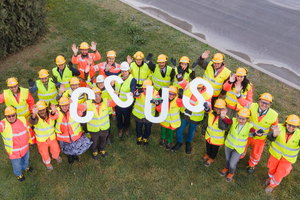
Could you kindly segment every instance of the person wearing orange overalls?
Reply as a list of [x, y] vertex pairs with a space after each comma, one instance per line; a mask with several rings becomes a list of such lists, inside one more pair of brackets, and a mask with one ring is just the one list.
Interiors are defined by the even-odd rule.
[[11, 161], [13, 167], [13, 171], [19, 181], [21, 182], [25, 180], [25, 178], [22, 174], [22, 170], [26, 171], [33, 172], [33, 168], [29, 164], [29, 144], [34, 145], [36, 141], [34, 134], [28, 122], [25, 117], [21, 116], [17, 116], [15, 108], [11, 106], [7, 106], [4, 112], [6, 118], [0, 121], [0, 130], [3, 140], [5, 148], [8, 154]]
[[241, 159], [246, 155], [247, 149], [250, 144], [251, 144], [252, 148], [251, 155], [250, 153], [249, 165], [247, 169], [248, 174], [253, 174], [255, 170], [255, 166], [257, 165], [259, 161], [265, 145], [265, 141], [267, 136], [269, 132], [272, 128], [278, 124], [278, 113], [274, 110], [270, 108], [270, 106], [273, 100], [273, 97], [268, 93], [263, 93], [260, 97], [258, 103], [252, 103], [252, 104], [249, 109], [250, 109], [251, 113], [250, 119], [250, 123], [253, 124], [255, 129], [262, 129], [264, 132], [262, 136], [259, 136], [249, 137], [245, 150], [241, 157]]
[[[96, 45], [98, 44], [93, 41], [91, 43], [91, 48], [86, 42], [82, 42], [80, 45], [80, 49], [81, 53], [80, 55], [77, 55], [78, 51], [78, 47], [76, 47], [76, 43], [72, 45], [72, 49], [74, 54], [72, 57], [72, 63], [78, 65], [78, 69], [80, 72], [79, 79], [80, 77], [80, 87], [85, 87], [90, 80], [92, 83], [94, 78], [95, 80], [95, 72], [93, 67], [88, 70], [85, 69], [89, 66], [94, 66], [94, 61], [97, 61], [101, 59], [101, 57], [100, 53], [96, 50]], [[89, 53], [89, 49], [90, 49], [94, 52], [93, 53]], [[85, 76], [88, 71], [88, 77]]]
[[47, 169], [51, 170], [54, 168], [51, 164], [51, 159], [49, 155], [49, 148], [52, 155], [53, 159], [57, 160], [58, 164], [62, 162], [62, 158], [59, 156], [60, 150], [60, 148], [57, 141], [55, 132], [54, 131], [55, 120], [59, 117], [58, 111], [56, 108], [55, 104], [51, 103], [50, 108], [51, 106], [51, 111], [49, 111], [47, 106], [45, 102], [43, 101], [38, 101], [34, 106], [32, 110], [32, 114], [30, 118], [29, 119], [29, 123], [33, 125], [34, 127], [35, 134], [39, 151], [42, 157], [42, 159], [47, 168]]
[[300, 124], [300, 120], [298, 116], [294, 114], [288, 116], [285, 123], [277, 126], [273, 128], [273, 132], [268, 133], [268, 139], [272, 141], [271, 146], [269, 150], [271, 154], [268, 163], [268, 167], [269, 169], [268, 174], [269, 178], [266, 181], [267, 188], [264, 190], [268, 193], [272, 192], [276, 186], [278, 186], [283, 178], [289, 174], [292, 169], [292, 165], [296, 162], [300, 148], [300, 131], [298, 128]]

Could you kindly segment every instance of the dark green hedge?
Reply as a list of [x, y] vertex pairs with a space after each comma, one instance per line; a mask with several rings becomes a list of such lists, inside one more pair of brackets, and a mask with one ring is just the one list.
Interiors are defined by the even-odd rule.
[[4, 58], [7, 54], [15, 52], [19, 49], [27, 45], [33, 44], [37, 39], [37, 37], [45, 33], [46, 31], [45, 21], [46, 13], [46, 0], [0, 0], [0, 59]]

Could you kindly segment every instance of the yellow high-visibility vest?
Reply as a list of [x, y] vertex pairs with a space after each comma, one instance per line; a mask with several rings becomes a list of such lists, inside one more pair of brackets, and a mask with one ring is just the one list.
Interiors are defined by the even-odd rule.
[[225, 140], [225, 130], [223, 130], [219, 129], [218, 125], [219, 123], [217, 118], [215, 121], [216, 122], [213, 122], [214, 118], [214, 116], [211, 111], [208, 115], [208, 125], [206, 131], [205, 138], [206, 140], [210, 138], [210, 142], [213, 144], [218, 145], [223, 145]]
[[13, 94], [10, 89], [8, 89], [4, 90], [5, 105], [8, 106], [12, 106], [16, 108], [16, 112], [18, 116], [23, 116], [27, 119], [30, 114], [29, 106], [27, 103], [27, 101], [26, 101], [28, 97], [29, 91], [28, 89], [22, 88], [20, 86], [20, 95], [19, 102], [18, 104]]
[[57, 89], [55, 85], [52, 81], [52, 78], [49, 78], [48, 81], [48, 86], [47, 90], [41, 80], [37, 80], [36, 82], [38, 91], [37, 92], [37, 93], [39, 100], [42, 100], [46, 102], [48, 106], [49, 102], [51, 103], [58, 104], [57, 100], [56, 102]]

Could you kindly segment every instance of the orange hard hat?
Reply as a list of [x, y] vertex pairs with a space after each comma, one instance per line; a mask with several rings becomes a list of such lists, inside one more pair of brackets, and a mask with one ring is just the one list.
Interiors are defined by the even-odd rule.
[[48, 70], [44, 69], [43, 69], [39, 71], [39, 78], [44, 78], [49, 76]]
[[98, 93], [100, 93], [101, 95], [102, 91], [97, 87], [95, 87], [91, 90], [93, 90], [95, 94]]
[[148, 86], [152, 86], [152, 81], [148, 79], [146, 79], [143, 83], [142, 87], [145, 88]]
[[70, 85], [80, 84], [80, 82], [78, 78], [76, 77], [72, 77], [70, 80]]
[[136, 59], [143, 59], [144, 58], [144, 54], [140, 51], [137, 52], [132, 56]]
[[116, 52], [112, 50], [111, 50], [106, 53], [106, 57], [116, 57]]
[[57, 59], [55, 60], [57, 65], [60, 65], [65, 64], [66, 61], [64, 57], [65, 56], [59, 55], [55, 58]]

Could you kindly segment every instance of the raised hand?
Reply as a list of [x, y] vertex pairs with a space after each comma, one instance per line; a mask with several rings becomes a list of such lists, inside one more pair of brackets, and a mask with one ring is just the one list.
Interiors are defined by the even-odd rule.
[[221, 110], [220, 118], [221, 117], [223, 120], [225, 118], [227, 113], [227, 109], [225, 108]]
[[205, 50], [201, 56], [202, 59], [205, 59], [209, 57], [210, 51], [206, 50], [206, 52]]
[[240, 94], [240, 93], [243, 88], [244, 87], [240, 84], [235, 84], [235, 90], [236, 94]]
[[32, 80], [34, 79], [29, 79], [28, 81], [29, 87], [33, 87], [35, 85], [35, 81]]
[[174, 60], [172, 56], [171, 61], [174, 67], [175, 65], [176, 67], [176, 60], [175, 58]]
[[194, 71], [196, 66], [197, 66], [197, 63], [195, 61], [192, 65], [192, 71]]
[[277, 137], [280, 133], [280, 131], [277, 125], [272, 128], [273, 130], [273, 137]]
[[78, 48], [75, 43], [72, 45], [72, 50], [75, 56], [77, 56], [78, 50]]
[[96, 47], [97, 43], [96, 44], [93, 40], [91, 43], [90, 49], [93, 51], [96, 51]]
[[153, 55], [152, 53], [149, 53], [146, 58], [147, 61], [150, 61], [152, 59]]
[[37, 114], [39, 110], [38, 109], [36, 105], [34, 105], [32, 109], [32, 114], [35, 115]]
[[71, 62], [72, 61], [68, 62], [68, 67], [72, 72], [73, 67], [73, 63]]
[[232, 74], [231, 76], [230, 74], [230, 78], [229, 80], [232, 84], [236, 79], [236, 74]]
[[65, 89], [65, 84], [61, 84], [60, 86], [59, 93], [61, 95], [64, 93]]
[[56, 85], [58, 82], [56, 77], [53, 77], [52, 80], [52, 82]]
[[133, 58], [129, 55], [127, 57], [127, 63], [130, 64], [133, 62]]
[[205, 112], [209, 112], [210, 110], [210, 108], [207, 102], [204, 102], [203, 107], [204, 105], [204, 110]]

